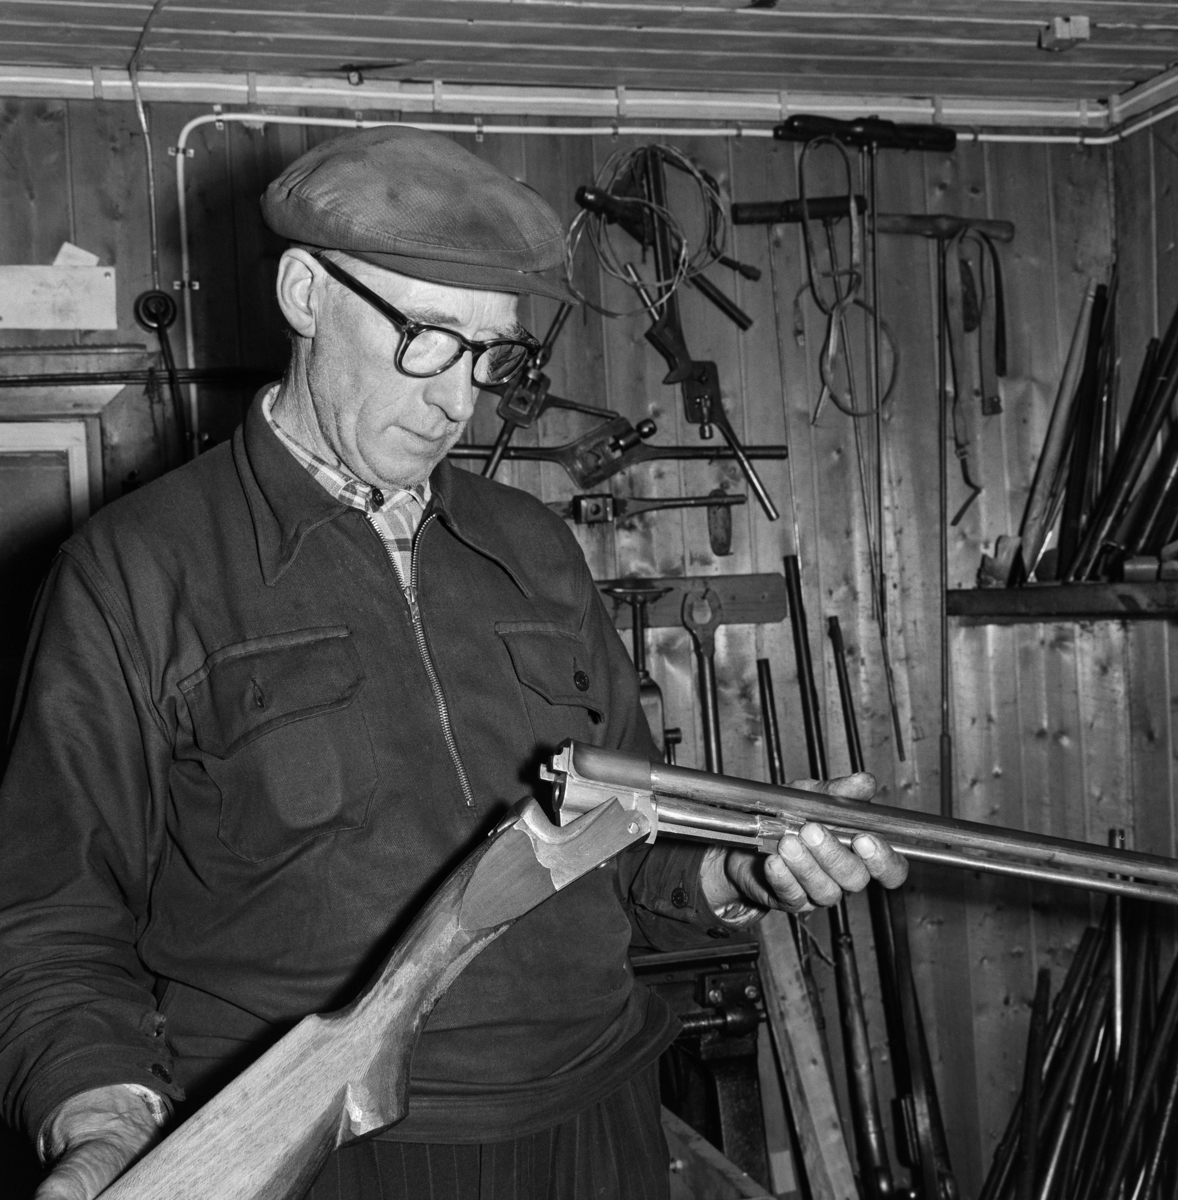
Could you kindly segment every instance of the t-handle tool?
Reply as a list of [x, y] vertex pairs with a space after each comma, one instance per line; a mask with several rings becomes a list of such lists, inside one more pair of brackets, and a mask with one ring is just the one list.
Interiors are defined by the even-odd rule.
[[654, 322], [645, 336], [662, 355], [670, 368], [663, 380], [665, 384], [680, 383], [687, 420], [700, 425], [700, 436], [706, 440], [712, 438], [714, 428], [719, 428], [768, 518], [777, 521], [779, 513], [732, 427], [722, 403], [717, 366], [713, 361], [693, 360], [683, 340], [676, 309], [669, 321], [667, 312], [675, 302], [673, 294], [660, 305], [656, 303], [631, 264], [626, 264], [626, 273]]
[[718, 689], [715, 672], [715, 632], [722, 620], [723, 611], [720, 599], [716, 592], [708, 588], [701, 593], [688, 593], [684, 595], [682, 610], [682, 622], [692, 636], [697, 654], [704, 740], [705, 770], [715, 773], [723, 773], [718, 702]]
[[649, 672], [646, 642], [648, 606], [670, 592], [671, 588], [654, 586], [648, 580], [632, 579], [609, 585], [603, 589], [611, 596], [630, 605], [632, 616], [632, 657], [639, 680], [640, 702], [652, 734], [662, 753], [666, 751], [664, 699], [660, 688]]
[[731, 553], [732, 529], [731, 508], [748, 502], [744, 494], [729, 495], [717, 488], [709, 496], [673, 497], [648, 499], [638, 498], [616, 497], [608, 493], [594, 493], [573, 495], [568, 501], [549, 501], [548, 507], [564, 518], [572, 520], [579, 524], [604, 524], [636, 516], [642, 513], [669, 509], [707, 508], [709, 540], [713, 553], [719, 556]]
[[818, 137], [834, 138], [846, 144], [866, 148], [913, 150], [944, 153], [953, 151], [956, 146], [956, 131], [945, 126], [897, 123], [874, 116], [845, 120], [810, 114], [794, 114], [773, 128], [774, 140], [807, 142]]
[[522, 371], [506, 384], [482, 389], [499, 393], [497, 412], [503, 423], [482, 473], [484, 477], [493, 478], [516, 430], [529, 427], [549, 408], [556, 407], [611, 419], [616, 414], [613, 410], [572, 401], [550, 394], [550, 380], [543, 370], [551, 358], [554, 344], [572, 310], [572, 304], [561, 303], [543, 340]]

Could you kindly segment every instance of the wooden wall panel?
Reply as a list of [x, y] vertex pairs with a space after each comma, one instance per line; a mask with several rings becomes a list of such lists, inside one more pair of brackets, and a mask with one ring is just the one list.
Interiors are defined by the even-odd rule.
[[[34, 101], [5, 100], [0, 111], [0, 208], [5, 218], [0, 224], [0, 256], [5, 263], [51, 264], [62, 242], [73, 239], [70, 189], [65, 185], [70, 173], [65, 101]], [[71, 331], [0, 330], [0, 346], [41, 346], [76, 342]]]
[[[783, 516], [771, 525], [753, 502], [736, 512], [732, 555], [712, 554], [702, 513], [679, 510], [575, 531], [597, 576], [777, 572], [783, 553], [799, 553], [832, 771], [845, 771], [847, 759], [825, 621], [838, 614], [845, 635], [865, 752], [885, 802], [936, 812], [939, 802], [939, 650], [935, 246], [920, 239], [884, 238], [880, 248], [882, 307], [901, 349], [896, 388], [883, 419], [885, 490], [884, 552], [893, 658], [905, 759], [896, 750], [871, 599], [866, 537], [851, 420], [828, 403], [814, 424], [823, 318], [803, 297], [801, 341], [795, 336], [793, 306], [806, 271], [797, 227], [736, 229], [731, 252], [764, 272], [757, 284], [717, 267], [709, 274], [754, 317], [753, 329], [741, 334], [690, 289], [681, 296], [685, 329], [694, 355], [716, 359], [731, 420], [750, 443], [789, 442], [790, 462], [757, 464]], [[1018, 145], [964, 146], [952, 157], [881, 154], [878, 179], [883, 212], [959, 212], [1014, 220], [1019, 235], [1003, 252], [1009, 310], [1011, 372], [1002, 387], [1004, 414], [976, 421], [984, 492], [950, 536], [951, 582], [971, 586], [981, 554], [999, 534], [1016, 532], [1086, 278], [1107, 275], [1114, 234], [1122, 271], [1122, 400], [1132, 387], [1143, 344], [1177, 302], [1171, 205], [1178, 160], [1168, 146], [1143, 135], [1105, 153]], [[1102, 841], [1110, 823], [1127, 826], [1142, 849], [1175, 850], [1173, 629], [1164, 623], [952, 628], [955, 801], [963, 816]], [[955, 1164], [965, 1195], [975, 1194], [1018, 1085], [1035, 970], [1046, 963], [1060, 982], [1083, 925], [1099, 908], [1081, 894], [942, 871], [914, 870], [910, 906], [917, 973]], [[0, 114], [1, 260], [47, 262], [67, 235], [115, 262], [120, 272], [120, 330], [84, 341], [149, 342], [129, 317], [129, 302], [149, 281], [141, 141], [130, 105], [8, 103]], [[204, 126], [188, 162], [197, 363], [272, 367], [285, 351], [270, 298], [279, 245], [259, 222], [257, 193], [287, 161], [335, 131]], [[614, 320], [585, 307], [572, 315], [549, 367], [554, 392], [658, 422], [657, 442], [699, 444], [637, 314]], [[788, 775], [807, 776], [792, 639], [786, 625], [726, 628], [717, 642], [726, 765], [730, 773], [765, 778], [765, 753], [754, 659], [772, 661]], [[463, 143], [541, 191], [570, 220], [574, 192], [632, 139], [511, 136]], [[735, 200], [796, 196], [798, 149], [754, 139], [678, 139]], [[685, 630], [652, 633], [652, 670], [665, 691], [669, 721], [684, 730], [681, 762], [702, 766], [694, 656]], [[166, 412], [140, 392], [119, 399], [115, 435], [108, 429], [108, 477], [147, 477], [161, 469]], [[718, 485], [747, 490], [731, 463], [649, 463], [606, 485], [618, 496], [700, 494]], [[198, 107], [157, 105], [151, 111], [159, 188], [162, 284], [179, 277], [173, 163], [166, 150]], [[557, 467], [506, 463], [499, 477], [552, 502], [576, 490]], [[215, 437], [229, 432], [249, 394], [202, 387], [202, 413]], [[552, 411], [517, 444], [562, 444], [590, 428], [590, 417]], [[580, 255], [578, 281], [605, 308], [635, 308], [633, 296]], [[868, 1016], [885, 1094], [890, 1092], [877, 982], [865, 964]], [[490, 443], [498, 429], [493, 397], [481, 397], [467, 437]], [[815, 158], [811, 191], [841, 190], [836, 160]], [[541, 335], [555, 306], [528, 300], [520, 311]], [[814, 966], [834, 1031], [833, 981], [819, 956]], [[850, 906], [857, 944], [870, 952], [870, 930], [859, 902]], [[951, 512], [965, 496], [950, 457]], [[809, 921], [819, 945], [827, 936], [821, 915]], [[863, 362], [858, 317], [852, 344]], [[1158, 134], [1178, 146], [1169, 123]]]
[[[1132, 394], [1147, 339], [1164, 331], [1178, 303], [1178, 285], [1173, 277], [1178, 233], [1174, 211], [1178, 165], [1178, 125], [1172, 119], [1159, 123], [1147, 135], [1118, 144], [1114, 155], [1115, 233], [1122, 273], [1118, 328], [1121, 356], [1121, 409]], [[1132, 835], [1137, 849], [1173, 855], [1178, 847], [1175, 774], [1175, 685], [1173, 677], [1178, 635], [1172, 623], [1129, 626], [1126, 651], [1133, 809]], [[1176, 925], [1170, 913], [1165, 921], [1173, 940]]]

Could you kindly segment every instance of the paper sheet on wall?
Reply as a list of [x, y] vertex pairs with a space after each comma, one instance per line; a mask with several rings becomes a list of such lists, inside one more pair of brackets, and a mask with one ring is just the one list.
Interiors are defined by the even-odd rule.
[[[87, 265], [0, 265], [0, 329], [35, 330], [100, 330], [117, 328], [115, 267]], [[87, 253], [81, 250], [78, 254], [59, 254], [58, 259], [74, 262]]]

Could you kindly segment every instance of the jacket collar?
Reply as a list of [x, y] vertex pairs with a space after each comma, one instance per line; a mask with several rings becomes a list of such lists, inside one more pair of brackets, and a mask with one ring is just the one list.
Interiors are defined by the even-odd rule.
[[[332, 497], [293, 456], [270, 427], [262, 411], [262, 398], [273, 385], [268, 385], [256, 395], [233, 439], [233, 457], [241, 480], [254, 529], [262, 577], [267, 586], [274, 586], [295, 560], [308, 533], [352, 510]], [[486, 512], [485, 497], [475, 496], [455, 468], [444, 459], [431, 476], [431, 500], [428, 512], [435, 512], [458, 539], [504, 568], [526, 597], [534, 593], [526, 581], [526, 571], [507, 531]]]
[[430, 511], [436, 511], [453, 534], [472, 549], [495, 562], [508, 573], [525, 597], [531, 597], [535, 590], [528, 582], [528, 574], [512, 532], [487, 504], [488, 496], [469, 473], [454, 467], [448, 459], [443, 459], [430, 477], [431, 497]]
[[350, 510], [327, 492], [282, 444], [262, 413], [262, 399], [273, 385], [268, 385], [256, 394], [233, 440], [233, 457], [242, 483], [254, 528], [261, 571], [266, 586], [274, 586], [296, 557], [304, 539], [311, 531]]

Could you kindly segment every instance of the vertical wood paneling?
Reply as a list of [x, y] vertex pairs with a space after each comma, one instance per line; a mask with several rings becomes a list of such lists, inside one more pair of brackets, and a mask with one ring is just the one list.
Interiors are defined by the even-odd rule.
[[[67, 106], [63, 100], [28, 101], [4, 100], [0, 106], [0, 214], [0, 263], [50, 265], [63, 241], [73, 238], [68, 180]], [[0, 329], [0, 346], [50, 346], [76, 343], [74, 331]]]
[[[154, 350], [153, 340], [136, 325], [133, 316], [134, 298], [152, 286], [149, 245], [142, 232], [149, 226], [142, 138], [131, 105], [71, 102], [67, 107], [70, 178], [75, 243], [99, 256], [101, 262], [116, 264], [119, 340], [141, 343]], [[109, 500], [165, 469], [164, 405], [142, 387], [124, 389], [105, 409], [102, 420], [106, 495]], [[80, 332], [80, 343], [101, 344], [111, 338], [109, 332]]]

